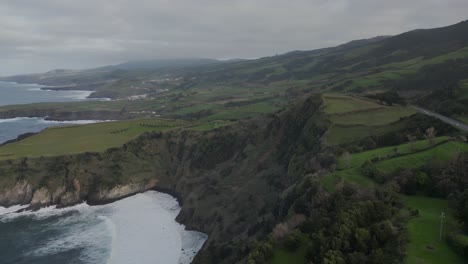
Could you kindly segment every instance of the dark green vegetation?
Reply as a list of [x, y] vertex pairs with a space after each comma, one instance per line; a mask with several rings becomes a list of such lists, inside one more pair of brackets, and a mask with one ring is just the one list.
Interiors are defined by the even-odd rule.
[[302, 164], [320, 152], [319, 141], [328, 124], [319, 111], [321, 103], [320, 97], [316, 96], [286, 111], [260, 119], [238, 122], [230, 126], [225, 126], [206, 132], [186, 130], [146, 133], [118, 148], [113, 148], [100, 153], [86, 153], [53, 157], [26, 158], [0, 161], [1, 181], [0, 185], [3, 190], [11, 188], [19, 181], [27, 181], [36, 189], [45, 188], [53, 193], [62, 188], [74, 192], [78, 191], [79, 198], [94, 203], [105, 202], [101, 194], [119, 185], [134, 184], [146, 185], [153, 180], [157, 181], [156, 187], [173, 191], [179, 195], [184, 206], [177, 219], [190, 227], [206, 232], [211, 235], [205, 247], [197, 258], [196, 263], [232, 263], [246, 258], [255, 238], [261, 239], [269, 233], [280, 217], [280, 195], [286, 187], [299, 180], [306, 172], [315, 172], [313, 167], [305, 169], [295, 164]]
[[[48, 194], [50, 199], [37, 204], [41, 206], [53, 203], [67, 205], [84, 200], [94, 203], [102, 203], [137, 192], [155, 188], [177, 194], [183, 205], [177, 220], [210, 236], [194, 263], [445, 263], [463, 263], [467, 248], [468, 198], [468, 146], [461, 132], [433, 118], [418, 114], [405, 103], [417, 103], [461, 119], [466, 118], [468, 21], [445, 28], [413, 31], [396, 36], [354, 41], [337, 47], [311, 51], [298, 51], [262, 59], [211, 64], [206, 63], [165, 67], [136, 67], [129, 65], [124, 69], [106, 68], [89, 72], [86, 78], [66, 71], [50, 73], [59, 85], [100, 83], [95, 95], [121, 99], [107, 102], [54, 103], [1, 107], [1, 117], [30, 116], [47, 116], [57, 119], [95, 118], [100, 119], [127, 119], [147, 117], [143, 120], [115, 122], [78, 127], [53, 129], [0, 148], [0, 205], [14, 201], [1, 194], [18, 189], [19, 201], [29, 203], [28, 188]], [[442, 210], [447, 214], [442, 241], [438, 240], [438, 216]], [[156, 115], [179, 120], [153, 119]], [[68, 141], [71, 136], [80, 138], [80, 142]], [[444, 104], [435, 101], [442, 97]], [[138, 99], [133, 95], [147, 95]]]
[[[447, 232], [443, 239], [453, 238], [450, 243], [433, 241], [433, 236], [419, 236], [420, 220], [432, 229], [435, 224], [435, 209], [425, 207], [424, 198], [401, 198], [399, 193], [407, 195], [417, 193], [441, 197], [458, 196], [464, 186], [452, 184], [465, 178], [457, 172], [466, 173], [465, 160], [453, 160], [455, 156], [468, 151], [467, 144], [440, 137], [428, 140], [417, 130], [424, 130], [427, 124], [433, 125], [443, 134], [455, 132], [427, 117], [416, 115], [402, 118], [402, 128], [390, 133], [395, 138], [385, 139], [386, 134], [370, 136], [366, 133], [346, 144], [330, 145], [325, 143], [327, 130], [333, 129], [333, 119], [322, 110], [332, 111], [335, 102], [317, 95], [279, 112], [258, 118], [230, 123], [215, 122], [209, 123], [169, 122], [165, 120], [145, 120], [99, 124], [77, 127], [52, 129], [13, 144], [20, 146], [28, 142], [48, 145], [40, 137], [48, 137], [60, 146], [67, 139], [51, 135], [62, 130], [98, 129], [91, 138], [104, 143], [107, 135], [117, 148], [84, 149], [75, 151], [100, 151], [50, 157], [32, 157], [0, 161], [1, 185], [4, 191], [24, 180], [36, 188], [55, 193], [64, 188], [68, 192], [76, 192], [77, 199], [101, 204], [114, 198], [102, 195], [119, 186], [133, 185], [146, 186], [136, 191], [155, 187], [178, 195], [183, 205], [178, 220], [192, 228], [206, 232], [210, 236], [204, 248], [197, 256], [195, 263], [290, 263], [329, 263], [397, 263], [404, 260], [413, 264], [412, 259], [430, 259], [426, 263], [440, 263], [423, 249], [427, 245], [454, 261], [462, 261], [455, 249], [463, 246], [464, 234], [456, 222], [458, 210], [447, 210]], [[339, 97], [350, 110], [372, 108], [375, 103], [350, 97]], [[398, 146], [388, 147], [410, 130], [419, 141], [407, 143], [405, 138]], [[446, 183], [440, 175], [449, 175], [454, 178]], [[456, 205], [448, 200], [440, 200], [441, 207], [446, 204]], [[341, 153], [350, 152], [349, 164]], [[112, 137], [125, 135], [116, 144]], [[149, 131], [132, 140], [133, 134]], [[67, 201], [65, 196], [61, 196], [57, 202]], [[464, 200], [460, 199], [460, 208], [465, 208]], [[422, 169], [425, 174], [421, 176], [418, 171]], [[1, 150], [15, 145], [6, 145]]]
[[[302, 96], [317, 92], [342, 92], [365, 95], [386, 92], [387, 98], [400, 99], [397, 95], [446, 115], [466, 120], [466, 97], [468, 74], [466, 67], [468, 56], [467, 44], [468, 21], [447, 27], [425, 30], [415, 30], [396, 36], [354, 41], [336, 47], [310, 51], [296, 51], [280, 55], [253, 60], [230, 61], [224, 62], [197, 59], [185, 61], [155, 61], [132, 63], [77, 72], [61, 70], [41, 75], [16, 76], [2, 79], [26, 82], [39, 82], [74, 89], [87, 85], [96, 92], [92, 97], [109, 97], [120, 100], [109, 102], [79, 103], [67, 105], [59, 104], [40, 104], [29, 106], [20, 113], [33, 115], [40, 112], [55, 113], [57, 118], [68, 118], [91, 115], [91, 111], [113, 111], [113, 119], [131, 118], [135, 115], [147, 116], [150, 111], [164, 116], [188, 119], [235, 119], [255, 116], [260, 113], [275, 111]], [[0, 116], [16, 116], [24, 106], [0, 108]], [[59, 114], [64, 111], [73, 113]]]
[[[331, 151], [337, 160], [329, 159], [332, 165], [327, 172], [306, 176], [296, 188], [288, 190], [291, 205], [282, 223], [276, 226], [266, 242], [259, 244], [249, 257], [250, 263], [310, 263], [448, 263], [464, 263], [467, 236], [459, 223], [466, 212], [466, 199], [463, 192], [467, 188], [468, 170], [468, 144], [451, 137], [432, 137], [428, 128], [433, 127], [442, 134], [458, 134], [453, 129], [437, 121], [419, 114], [394, 120], [391, 115], [386, 115], [393, 127], [391, 131], [369, 132], [372, 127], [385, 122], [385, 118], [375, 118], [374, 114], [380, 117], [378, 104], [360, 99], [337, 95], [325, 95], [325, 104], [322, 108], [328, 115], [332, 123], [322, 140], [322, 156]], [[329, 133], [336, 129], [333, 116], [343, 113], [352, 124], [363, 111], [369, 116], [366, 128], [342, 143], [330, 144]], [[444, 211], [446, 215], [443, 237], [439, 242], [440, 215]], [[398, 107], [386, 111], [398, 112]]]

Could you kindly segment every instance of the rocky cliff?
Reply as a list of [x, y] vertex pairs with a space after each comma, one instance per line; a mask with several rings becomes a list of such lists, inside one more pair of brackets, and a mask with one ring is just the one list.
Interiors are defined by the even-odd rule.
[[92, 204], [104, 203], [136, 193], [155, 188], [176, 194], [182, 204], [182, 209], [177, 219], [191, 229], [197, 229], [208, 234], [210, 238], [196, 258], [194, 263], [233, 263], [243, 260], [252, 239], [261, 238], [270, 232], [282, 213], [281, 203], [283, 191], [307, 174], [313, 173], [325, 166], [320, 157], [320, 139], [328, 124], [320, 112], [321, 100], [320, 96], [313, 96], [294, 107], [262, 118], [238, 122], [234, 125], [207, 132], [181, 131], [147, 133], [119, 148], [110, 149], [103, 153], [84, 153], [76, 155], [45, 158], [0, 161], [0, 206], [29, 203], [34, 207], [55, 204], [65, 206], [86, 200]]

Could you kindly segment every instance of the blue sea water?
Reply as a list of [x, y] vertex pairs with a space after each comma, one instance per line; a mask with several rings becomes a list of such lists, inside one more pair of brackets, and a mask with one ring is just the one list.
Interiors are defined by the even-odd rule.
[[[46, 102], [73, 102], [87, 100], [86, 98], [92, 93], [88, 91], [58, 91], [40, 90], [43, 86], [32, 84], [21, 84], [5, 82], [0, 82], [0, 106], [23, 104]], [[30, 132], [38, 132], [48, 127], [77, 123], [88, 123], [92, 121], [61, 122], [47, 121], [42, 118], [21, 118], [7, 119], [0, 120], [0, 144], [8, 140], [16, 138], [19, 135]]]
[[91, 93], [90, 91], [63, 91], [41, 90], [45, 86], [34, 84], [23, 84], [8, 82], [0, 82], [0, 106], [10, 105], [25, 104], [43, 102], [65, 102], [82, 101], [86, 99]]
[[[28, 205], [19, 205], [8, 208], [0, 207], [0, 264], [114, 264], [185, 264], [190, 263], [207, 238], [205, 234], [186, 230], [174, 220], [180, 209], [176, 199], [166, 194], [151, 191], [140, 194], [104, 206], [90, 206], [85, 203], [73, 207], [58, 209], [54, 207], [43, 208], [38, 211], [21, 211]], [[44, 102], [69, 102], [85, 100], [90, 92], [74, 91], [42, 91], [39, 86], [0, 82], [0, 106]], [[29, 118], [20, 117], [0, 120], [0, 143], [29, 132], [38, 132], [48, 127], [76, 123], [86, 123], [95, 121], [83, 121], [63, 122], [47, 121], [42, 118]]]
[[13, 208], [0, 208], [0, 263], [5, 264], [102, 264], [106, 263], [119, 264], [189, 264], [207, 239], [205, 234], [194, 231], [188, 231], [174, 220], [180, 210], [179, 204], [175, 198], [169, 195], [152, 191], [148, 191], [110, 204], [98, 206], [90, 206], [85, 203], [67, 208], [58, 209], [54, 207], [45, 208], [35, 211], [13, 212], [25, 206], [17, 206]]

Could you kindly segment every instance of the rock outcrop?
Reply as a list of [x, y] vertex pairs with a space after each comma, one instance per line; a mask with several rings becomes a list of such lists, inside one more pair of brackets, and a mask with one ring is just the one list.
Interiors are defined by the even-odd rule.
[[106, 188], [99, 188], [96, 192], [86, 193], [81, 192], [81, 187], [78, 179], [73, 179], [73, 186], [68, 189], [64, 186], [59, 186], [55, 191], [51, 192], [48, 188], [44, 187], [34, 189], [31, 184], [26, 181], [20, 181], [13, 188], [0, 193], [0, 206], [8, 207], [14, 205], [23, 204], [29, 204], [31, 209], [36, 209], [51, 205], [56, 205], [60, 207], [70, 206], [87, 200], [91, 204], [103, 204], [127, 197], [131, 195], [149, 190], [155, 188], [157, 183], [156, 179], [143, 183], [132, 183], [119, 185], [108, 189]]
[[30, 200], [30, 205], [33, 207], [40, 207], [50, 205], [52, 201], [52, 197], [47, 188], [43, 187], [39, 189], [38, 189], [35, 191], [31, 201]]
[[109, 189], [100, 189], [96, 192], [91, 194], [88, 198], [88, 202], [92, 204], [99, 204], [111, 202], [131, 195], [149, 190], [155, 188], [157, 184], [157, 180], [154, 179], [149, 181], [148, 183], [132, 183], [124, 185], [119, 185], [113, 188]]
[[6, 207], [19, 204], [28, 204], [31, 200], [33, 196], [33, 189], [30, 183], [24, 180], [21, 180], [16, 183], [13, 188], [7, 189], [3, 191], [0, 192], [0, 205]]

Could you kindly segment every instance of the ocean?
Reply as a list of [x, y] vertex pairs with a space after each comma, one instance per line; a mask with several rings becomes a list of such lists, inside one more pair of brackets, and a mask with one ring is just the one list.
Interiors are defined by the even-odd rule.
[[[115, 264], [189, 264], [208, 237], [203, 233], [185, 230], [183, 225], [178, 224], [175, 219], [180, 209], [176, 199], [166, 194], [150, 191], [126, 198], [110, 204], [99, 206], [90, 206], [85, 203], [71, 207], [58, 209], [53, 206], [34, 211], [22, 211], [27, 205], [6, 208], [0, 207], [0, 264]], [[86, 100], [90, 92], [74, 91], [42, 91], [39, 86], [0, 82], [0, 106], [15, 104], [46, 102], [69, 102]], [[63, 122], [47, 121], [42, 118], [19, 118], [0, 120], [0, 143], [13, 139], [22, 134], [30, 132], [38, 132], [50, 126], [96, 122], [89, 120]]]
[[[21, 84], [5, 82], [0, 82], [0, 106], [48, 102], [69, 102], [84, 101], [92, 93], [89, 91], [59, 91], [41, 90], [42, 85], [30, 84]], [[14, 139], [19, 135], [30, 132], [38, 132], [48, 127], [71, 124], [79, 124], [95, 122], [88, 120], [64, 122], [47, 121], [42, 118], [30, 118], [18, 117], [20, 118], [8, 119], [0, 119], [0, 144], [10, 139]]]
[[22, 84], [7, 82], [0, 82], [0, 106], [24, 104], [44, 102], [68, 102], [88, 100], [86, 99], [92, 92], [90, 91], [63, 91], [41, 90], [45, 86], [34, 84]]
[[97, 264], [101, 263], [124, 264], [189, 264], [200, 249], [207, 238], [206, 234], [194, 231], [186, 231], [183, 225], [178, 224], [175, 219], [180, 210], [179, 204], [175, 198], [169, 195], [153, 191], [148, 191], [103, 206], [90, 206], [84, 203], [71, 207], [59, 209], [52, 207], [44, 208], [37, 211], [10, 212], [23, 207], [19, 206], [12, 208], [0, 208], [0, 263], [11, 264], [61, 264], [76, 263]]

